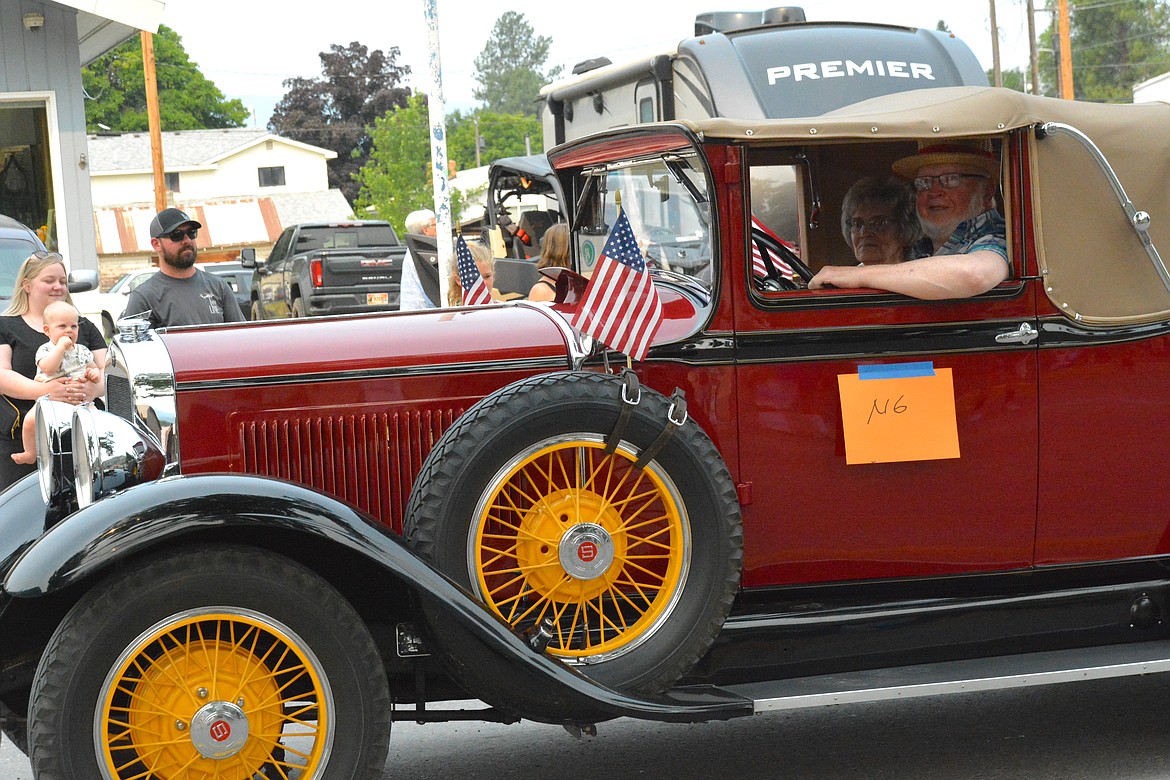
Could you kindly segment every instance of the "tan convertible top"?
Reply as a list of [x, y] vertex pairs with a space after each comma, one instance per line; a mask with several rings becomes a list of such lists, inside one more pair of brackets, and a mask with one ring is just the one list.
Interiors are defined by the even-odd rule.
[[912, 140], [1003, 135], [1008, 131], [1029, 127], [1035, 165], [1031, 181], [1035, 207], [1034, 230], [1048, 297], [1069, 316], [1093, 325], [1113, 325], [1170, 320], [1170, 293], [1096, 158], [1075, 136], [1062, 132], [1039, 139], [1035, 127], [1051, 122], [1073, 127], [1088, 137], [1104, 155], [1133, 206], [1150, 215], [1149, 235], [1164, 263], [1170, 263], [1170, 105], [1164, 103], [1105, 105], [1031, 96], [1005, 89], [960, 87], [905, 92], [864, 101], [818, 117], [752, 121], [713, 119], [692, 123], [693, 129], [708, 138], [806, 143], [828, 140]]

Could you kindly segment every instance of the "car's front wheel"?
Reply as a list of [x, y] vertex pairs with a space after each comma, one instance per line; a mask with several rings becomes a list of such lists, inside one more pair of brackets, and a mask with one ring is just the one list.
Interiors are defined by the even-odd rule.
[[30, 717], [31, 758], [41, 780], [81, 778], [176, 780], [180, 778], [377, 778], [382, 774], [389, 736], [389, 699], [386, 678], [371, 636], [349, 603], [321, 578], [293, 561], [262, 550], [217, 545], [171, 553], [99, 583], [69, 613], [50, 640], [34, 679]]

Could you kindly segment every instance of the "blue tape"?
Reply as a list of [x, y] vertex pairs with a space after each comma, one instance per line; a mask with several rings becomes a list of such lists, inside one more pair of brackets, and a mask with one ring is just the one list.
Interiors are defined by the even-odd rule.
[[858, 367], [859, 380], [874, 380], [913, 377], [924, 376], [935, 376], [933, 361], [924, 362], [918, 362], [894, 364], [862, 365]]

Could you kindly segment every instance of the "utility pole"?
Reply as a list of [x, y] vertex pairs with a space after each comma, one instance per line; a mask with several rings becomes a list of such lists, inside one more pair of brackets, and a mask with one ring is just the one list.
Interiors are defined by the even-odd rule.
[[996, 17], [996, 5], [995, 0], [990, 0], [990, 23], [992, 39], [993, 66], [994, 84], [995, 87], [1002, 87], [1002, 75], [999, 46], [998, 29]]
[[1060, 56], [1060, 86], [1059, 97], [1063, 99], [1074, 100], [1074, 88], [1072, 66], [1072, 53], [1071, 48], [1068, 0], [1058, 0], [1059, 24]]
[[1034, 0], [1027, 0], [1027, 16], [1030, 51], [1030, 60], [1031, 94], [1036, 95], [1041, 94], [1039, 79], [1039, 68], [1037, 42], [1035, 24], [1035, 17]]
[[479, 120], [478, 116], [474, 118], [475, 136], [475, 152], [476, 166], [477, 168], [481, 167], [480, 146]]
[[161, 131], [161, 123], [159, 111], [153, 39], [151, 33], [144, 31], [140, 33], [143, 56], [145, 87], [149, 130], [150, 134], [154, 192], [156, 212], [166, 208], [166, 199]]
[[430, 123], [431, 166], [437, 230], [436, 238], [440, 273], [440, 305], [448, 299], [449, 278], [455, 267], [452, 222], [451, 198], [448, 182], [447, 145], [437, 6], [437, 0], [424, 0], [424, 15], [428, 30], [429, 67], [432, 89], [428, 94], [428, 107]]

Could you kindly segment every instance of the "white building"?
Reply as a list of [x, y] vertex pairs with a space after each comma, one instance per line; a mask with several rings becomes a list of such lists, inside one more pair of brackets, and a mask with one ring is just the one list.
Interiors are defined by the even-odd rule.
[[1170, 71], [1135, 85], [1133, 92], [1133, 103], [1150, 102], [1170, 102]]
[[[198, 240], [201, 260], [211, 261], [235, 258], [242, 247], [253, 247], [264, 257], [285, 227], [302, 221], [351, 219], [353, 209], [340, 191], [328, 187], [327, 161], [337, 156], [335, 152], [285, 138], [257, 129], [232, 129], [177, 131], [161, 133], [167, 202], [184, 210], [204, 225]], [[124, 273], [148, 264], [152, 253], [148, 228], [155, 211], [153, 174], [149, 132], [89, 135], [96, 240], [104, 289]]]
[[0, 5], [0, 210], [36, 229], [43, 228], [50, 246], [63, 252], [74, 268], [98, 268], [89, 180], [89, 166], [81, 67], [141, 30], [156, 32], [165, 6], [163, 0], [1, 0]]

